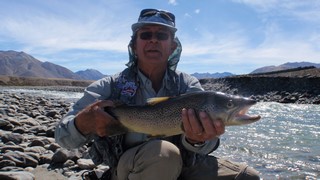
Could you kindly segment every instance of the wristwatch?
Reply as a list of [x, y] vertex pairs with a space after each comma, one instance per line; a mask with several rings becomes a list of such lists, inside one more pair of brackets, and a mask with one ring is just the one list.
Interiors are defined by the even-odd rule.
[[192, 145], [195, 147], [201, 147], [205, 145], [205, 142], [200, 142], [191, 144]]
[[191, 143], [190, 140], [187, 139], [189, 138], [185, 138], [188, 143], [195, 147], [200, 147], [204, 146], [205, 142], [206, 141], [203, 142]]

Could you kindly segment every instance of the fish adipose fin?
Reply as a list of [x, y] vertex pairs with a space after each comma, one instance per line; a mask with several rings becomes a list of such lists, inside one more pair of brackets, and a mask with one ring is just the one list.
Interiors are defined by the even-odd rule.
[[157, 104], [161, 102], [163, 102], [169, 99], [171, 97], [155, 97], [153, 98], [148, 98], [147, 101], [148, 106], [149, 105], [153, 105]]

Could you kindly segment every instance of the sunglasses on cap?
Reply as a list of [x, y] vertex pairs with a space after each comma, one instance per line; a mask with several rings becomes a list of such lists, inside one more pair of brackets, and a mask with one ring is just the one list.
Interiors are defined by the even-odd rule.
[[140, 39], [145, 40], [151, 40], [155, 34], [156, 39], [159, 41], [161, 41], [168, 40], [169, 36], [169, 34], [167, 33], [162, 32], [158, 32], [152, 33], [154, 32], [146, 31], [148, 32], [144, 32], [140, 33]]
[[145, 9], [141, 11], [139, 18], [139, 20], [144, 17], [154, 16], [154, 15], [158, 14], [163, 18], [167, 20], [172, 22], [174, 25], [175, 21], [175, 17], [174, 14], [171, 13], [166, 11], [154, 9]]

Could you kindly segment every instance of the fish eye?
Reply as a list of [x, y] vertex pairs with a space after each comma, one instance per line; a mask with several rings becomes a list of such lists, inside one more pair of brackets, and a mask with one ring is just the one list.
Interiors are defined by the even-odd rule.
[[229, 102], [228, 100], [227, 107], [229, 108], [233, 108], [234, 106], [234, 104], [232, 100], [230, 100]]

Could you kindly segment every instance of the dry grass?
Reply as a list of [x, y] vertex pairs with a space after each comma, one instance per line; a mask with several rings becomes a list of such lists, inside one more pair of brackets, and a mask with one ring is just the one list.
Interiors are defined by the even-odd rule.
[[74, 86], [85, 87], [92, 83], [94, 81], [82, 80], [62, 79], [58, 78], [43, 78], [29, 77], [25, 77], [5, 76], [0, 76], [0, 85], [3, 86]]
[[305, 69], [299, 70], [301, 69], [297, 68], [295, 69], [280, 71], [266, 73], [256, 74], [252, 74], [248, 76], [256, 76], [273, 77], [320, 77], [320, 68], [315, 68]]

